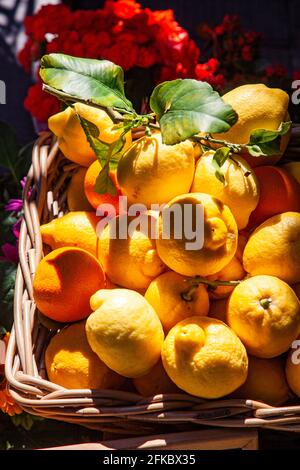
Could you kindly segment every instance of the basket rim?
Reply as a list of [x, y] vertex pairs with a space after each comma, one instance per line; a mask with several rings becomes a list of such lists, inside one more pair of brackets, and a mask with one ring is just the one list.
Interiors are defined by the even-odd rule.
[[[14, 303], [14, 323], [6, 352], [5, 373], [12, 397], [20, 407], [32, 414], [79, 424], [105, 429], [110, 426], [114, 429], [123, 429], [132, 425], [144, 427], [152, 423], [181, 423], [207, 426], [234, 427], [240, 428], [259, 427], [300, 432], [300, 404], [288, 406], [275, 407], [253, 400], [226, 398], [214, 400], [205, 400], [185, 393], [171, 394], [160, 394], [145, 398], [137, 393], [114, 390], [68, 390], [47, 380], [43, 356], [43, 352], [50, 332], [37, 322], [32, 286], [34, 272], [43, 255], [43, 248], [40, 230], [40, 221], [48, 220], [61, 215], [66, 198], [65, 184], [69, 176], [79, 166], [67, 160], [60, 154], [56, 138], [49, 132], [42, 132], [33, 146], [32, 164], [29, 170], [23, 192], [24, 215], [20, 230], [19, 247], [19, 263], [16, 277]], [[294, 137], [289, 155], [293, 156], [296, 148], [300, 160], [300, 125], [294, 125], [293, 129]]]

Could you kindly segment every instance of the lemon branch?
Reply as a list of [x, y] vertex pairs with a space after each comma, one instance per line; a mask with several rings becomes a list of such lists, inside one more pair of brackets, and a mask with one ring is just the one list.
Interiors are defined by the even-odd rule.
[[200, 284], [208, 285], [211, 289], [215, 289], [219, 286], [225, 286], [234, 287], [240, 284], [241, 280], [214, 280], [214, 281], [203, 278], [199, 276], [195, 276], [194, 278], [190, 279], [187, 281], [190, 285], [189, 289], [185, 292], [182, 292], [181, 295], [182, 299], [186, 301], [192, 301], [194, 292], [196, 291]]

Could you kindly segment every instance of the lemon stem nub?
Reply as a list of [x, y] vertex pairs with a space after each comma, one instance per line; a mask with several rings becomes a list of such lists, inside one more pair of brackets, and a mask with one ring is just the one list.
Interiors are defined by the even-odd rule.
[[192, 353], [195, 349], [198, 350], [205, 344], [205, 333], [203, 329], [199, 326], [195, 324], [190, 324], [183, 327], [180, 332], [178, 332], [175, 338], [176, 346], [178, 348], [182, 351], [184, 351], [188, 353]]
[[260, 304], [264, 309], [268, 309], [272, 301], [272, 299], [270, 298], [264, 298], [260, 300]]
[[198, 285], [194, 285], [190, 287], [188, 291], [184, 292], [183, 292], [180, 294], [182, 299], [185, 301], [189, 302], [193, 301], [193, 295], [198, 288]]

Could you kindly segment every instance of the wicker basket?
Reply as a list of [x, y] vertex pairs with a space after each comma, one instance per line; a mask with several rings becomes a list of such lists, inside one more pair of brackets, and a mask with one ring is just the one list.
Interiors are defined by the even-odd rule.
[[[185, 394], [159, 395], [146, 398], [132, 392], [105, 390], [68, 390], [48, 381], [46, 377], [44, 362], [44, 352], [49, 340], [53, 333], [41, 325], [36, 314], [36, 307], [33, 299], [32, 282], [36, 267], [43, 256], [43, 247], [39, 228], [40, 224], [60, 216], [67, 210], [66, 201], [66, 188], [71, 175], [78, 166], [63, 158], [59, 151], [57, 143], [51, 134], [45, 133], [38, 138], [33, 150], [32, 163], [24, 190], [24, 219], [21, 227], [19, 245], [20, 262], [17, 272], [14, 305], [14, 323], [7, 351], [6, 364], [6, 375], [12, 397], [26, 411], [32, 414], [82, 425], [94, 429], [106, 430], [132, 434], [148, 434], [162, 428], [162, 424], [171, 425], [172, 429], [185, 430], [192, 430], [200, 426], [241, 427], [263, 427], [281, 430], [300, 431], [300, 404], [276, 408], [255, 401], [235, 399], [205, 400]], [[292, 139], [284, 160], [300, 160], [300, 126], [294, 126]]]

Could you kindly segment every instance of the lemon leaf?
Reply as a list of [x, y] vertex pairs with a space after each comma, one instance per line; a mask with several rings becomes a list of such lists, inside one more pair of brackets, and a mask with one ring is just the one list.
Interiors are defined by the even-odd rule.
[[111, 178], [109, 173], [110, 169], [109, 167], [109, 163], [107, 163], [102, 169], [99, 174], [96, 180], [95, 186], [94, 187], [94, 191], [98, 193], [99, 194], [103, 194], [107, 193], [113, 196], [117, 195], [117, 190]]
[[156, 87], [153, 92], [150, 99], [150, 107], [155, 114], [159, 122], [161, 129], [163, 142], [166, 144], [175, 144], [201, 132], [216, 133], [220, 133], [227, 132], [230, 128], [236, 122], [238, 117], [236, 113], [230, 105], [225, 103], [220, 96], [208, 83], [199, 81], [192, 79], [178, 79], [176, 80], [163, 82]]
[[230, 148], [226, 147], [221, 147], [215, 151], [213, 158], [213, 160], [217, 162], [220, 167], [222, 167], [226, 161], [229, 156], [230, 152], [231, 152]]
[[124, 91], [124, 73], [122, 68], [109, 61], [74, 57], [66, 54], [54, 54], [44, 55], [41, 60], [40, 76], [45, 84], [74, 98], [85, 100], [88, 102], [105, 107], [116, 108], [126, 111], [133, 111], [132, 103], [126, 97]]
[[250, 137], [249, 142], [246, 147], [250, 154], [255, 157], [266, 156], [270, 156], [275, 155], [280, 153], [280, 149], [281, 137], [286, 134], [290, 129], [292, 124], [291, 120], [286, 122], [282, 122], [278, 130], [274, 131], [263, 129], [256, 129], [251, 133]]

